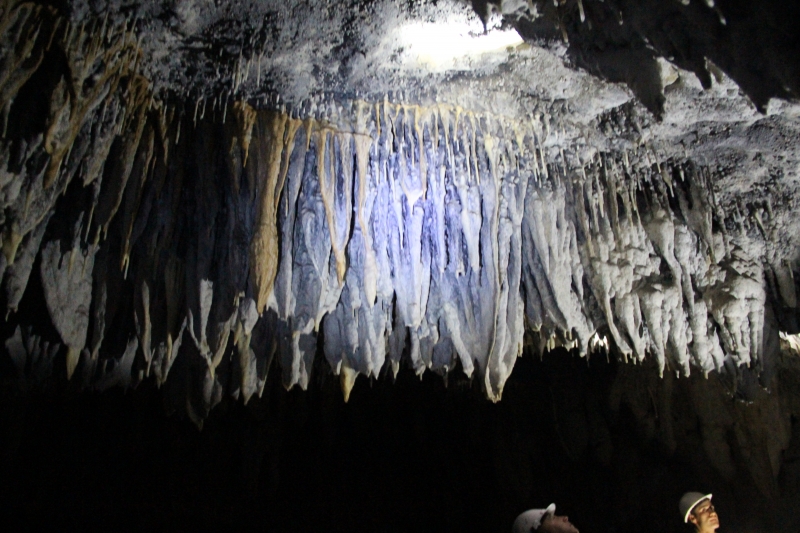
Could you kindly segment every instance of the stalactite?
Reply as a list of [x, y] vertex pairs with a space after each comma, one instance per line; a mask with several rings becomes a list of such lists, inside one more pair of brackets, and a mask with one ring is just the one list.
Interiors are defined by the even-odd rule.
[[[259, 312], [263, 312], [272, 293], [272, 288], [278, 265], [278, 249], [276, 213], [294, 143], [296, 133], [300, 125], [300, 121], [290, 119], [284, 113], [260, 118], [257, 124], [259, 131], [258, 140], [261, 151], [258, 163], [251, 166], [249, 172], [255, 173], [250, 182], [260, 181], [260, 198], [256, 224], [256, 230], [251, 243], [251, 263], [258, 294], [256, 301]], [[281, 162], [283, 158], [286, 162], [282, 170]]]
[[243, 166], [246, 167], [249, 153], [249, 149], [252, 138], [252, 129], [257, 117], [257, 112], [244, 101], [238, 101], [234, 103], [234, 111], [236, 116], [239, 129], [239, 140], [241, 148], [244, 153]]
[[82, 250], [77, 239], [71, 250], [62, 255], [58, 241], [50, 241], [42, 249], [41, 273], [47, 307], [54, 325], [68, 348], [67, 363], [67, 375], [69, 379], [74, 372], [85, 344], [89, 322], [89, 313], [92, 291], [92, 273], [96, 248], [93, 244], [86, 252]]
[[17, 371], [20, 380], [30, 385], [41, 385], [53, 375], [53, 361], [61, 347], [58, 343], [50, 343], [32, 332], [30, 328], [23, 329], [18, 325], [13, 335], [5, 341], [5, 347]]

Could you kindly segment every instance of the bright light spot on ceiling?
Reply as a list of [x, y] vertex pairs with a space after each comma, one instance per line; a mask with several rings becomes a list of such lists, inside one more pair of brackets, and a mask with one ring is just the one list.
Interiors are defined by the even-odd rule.
[[471, 61], [481, 56], [506, 52], [508, 48], [522, 44], [523, 40], [514, 29], [491, 29], [485, 33], [481, 22], [472, 20], [468, 22], [424, 23], [415, 22], [402, 27], [400, 34], [401, 43], [404, 47], [404, 58], [406, 63], [415, 63], [422, 67], [434, 70], [443, 70], [469, 66]]

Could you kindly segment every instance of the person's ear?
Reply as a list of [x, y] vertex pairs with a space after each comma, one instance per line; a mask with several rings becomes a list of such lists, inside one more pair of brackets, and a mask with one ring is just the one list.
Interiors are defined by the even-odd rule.
[[697, 522], [697, 518], [692, 514], [690, 514], [688, 518], [689, 522], [696, 526], [698, 525]]

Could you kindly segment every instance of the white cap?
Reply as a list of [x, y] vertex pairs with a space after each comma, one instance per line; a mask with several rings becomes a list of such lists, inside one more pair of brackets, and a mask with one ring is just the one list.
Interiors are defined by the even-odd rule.
[[556, 508], [554, 503], [551, 503], [546, 509], [531, 509], [524, 512], [516, 518], [512, 529], [512, 533], [529, 533], [538, 529], [541, 525], [543, 519], [546, 514], [554, 514]]
[[684, 518], [684, 522], [688, 522], [689, 516], [691, 512], [697, 504], [706, 499], [710, 500], [712, 498], [712, 494], [705, 494], [697, 492], [687, 492], [682, 497], [679, 503], [679, 509]]

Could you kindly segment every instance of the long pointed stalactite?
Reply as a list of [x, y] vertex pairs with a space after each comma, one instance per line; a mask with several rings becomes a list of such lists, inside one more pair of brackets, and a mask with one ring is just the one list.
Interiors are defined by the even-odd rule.
[[[775, 228], [770, 204], [731, 210], [716, 201], [713, 168], [639, 141], [615, 150], [589, 148], [563, 136], [559, 119], [542, 113], [523, 122], [452, 105], [329, 100], [292, 109], [256, 109], [244, 100], [187, 105], [158, 100], [137, 70], [138, 42], [126, 25], [115, 26], [102, 19], [75, 27], [45, 7], [7, 2], [3, 6], [0, 87], [6, 132], [0, 144], [2, 203], [2, 260], [8, 352], [25, 380], [40, 381], [64, 355], [67, 376], [90, 388], [128, 387], [148, 379], [179, 392], [187, 413], [199, 425], [224, 394], [247, 400], [263, 392], [269, 369], [278, 361], [286, 388], [308, 386], [314, 357], [321, 352], [340, 379], [346, 400], [358, 375], [378, 378], [387, 367], [396, 375], [404, 357], [416, 373], [460, 371], [478, 378], [487, 397], [496, 402], [525, 345], [541, 352], [562, 345], [588, 358], [600, 346], [635, 364], [651, 356], [662, 373], [725, 372], [735, 377], [751, 371], [769, 378], [778, 350], [777, 308], [791, 311], [796, 305], [792, 266], [769, 245]], [[41, 117], [24, 119], [25, 91], [35, 91], [49, 102]], [[37, 310], [48, 313], [54, 332], [24, 320]], [[45, 302], [22, 301], [41, 290]]]

